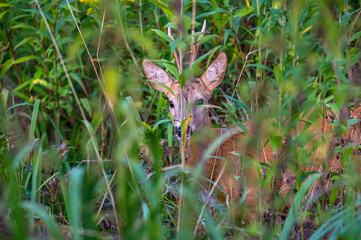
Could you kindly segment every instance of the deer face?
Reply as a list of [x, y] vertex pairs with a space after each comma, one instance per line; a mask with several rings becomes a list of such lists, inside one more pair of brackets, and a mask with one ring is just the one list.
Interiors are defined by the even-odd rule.
[[[213, 91], [222, 81], [226, 72], [227, 62], [227, 57], [225, 53], [221, 52], [213, 63], [208, 68], [203, 75], [199, 78], [188, 79], [185, 84], [182, 93], [180, 84], [162, 69], [146, 59], [143, 60], [143, 69], [148, 79], [152, 81], [150, 83], [152, 87], [166, 94], [169, 100], [169, 106], [177, 138], [181, 139], [181, 123], [189, 114], [192, 118], [188, 126], [187, 137], [189, 136], [198, 129], [210, 124], [208, 108], [202, 107], [202, 105], [207, 105]], [[167, 88], [171, 89], [173, 93], [170, 92]]]

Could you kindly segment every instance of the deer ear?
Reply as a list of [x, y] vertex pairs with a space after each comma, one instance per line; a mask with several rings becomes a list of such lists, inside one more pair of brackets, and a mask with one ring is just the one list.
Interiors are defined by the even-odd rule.
[[212, 91], [221, 83], [225, 75], [227, 67], [227, 55], [223, 52], [221, 52], [214, 61], [208, 68], [204, 74], [202, 75], [201, 79], [207, 88]]
[[[170, 92], [166, 89], [166, 88], [161, 85], [163, 85], [169, 88], [171, 88], [174, 82], [173, 78], [167, 73], [162, 69], [147, 59], [145, 57], [143, 60], [143, 69], [149, 82], [152, 87], [167, 94]], [[159, 84], [156, 83], [161, 83]]]

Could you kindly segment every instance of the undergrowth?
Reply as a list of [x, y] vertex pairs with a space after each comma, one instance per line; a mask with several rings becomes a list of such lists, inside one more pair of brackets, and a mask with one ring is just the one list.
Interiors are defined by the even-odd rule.
[[[360, 131], [358, 109], [361, 89], [360, 54], [361, 20], [360, 2], [355, 0], [312, 1], [262, 0], [226, 1], [206, 0], [147, 0], [82, 0], [78, 1], [42, 0], [29, 1], [7, 0], [0, 5], [0, 239], [34, 239], [41, 238], [62, 239], [193, 239], [289, 239], [358, 239], [361, 233], [359, 157]], [[266, 188], [270, 183], [275, 191], [274, 198], [266, 205], [259, 205], [256, 220], [236, 219], [227, 205], [219, 203], [214, 196], [209, 200], [195, 181], [201, 177], [195, 169], [179, 168], [181, 158], [179, 142], [174, 135], [166, 96], [149, 87], [141, 67], [143, 58], [148, 57], [182, 83], [187, 80], [187, 58], [191, 44], [199, 37], [204, 20], [207, 32], [200, 41], [199, 72], [203, 71], [220, 51], [224, 51], [228, 58], [228, 68], [224, 81], [214, 93], [210, 103], [219, 107], [210, 109], [213, 127], [237, 125], [248, 119], [262, 123], [261, 119], [272, 119], [265, 127], [269, 129], [268, 141], [277, 155], [279, 150], [287, 146], [280, 163], [259, 164], [259, 173], [268, 170], [267, 176], [260, 179], [260, 185]], [[299, 121], [304, 121], [301, 113], [313, 113], [305, 121], [312, 125], [325, 109], [332, 113], [329, 122], [334, 128], [330, 134], [334, 136], [331, 149], [322, 148], [326, 141], [316, 142], [311, 150], [304, 146], [313, 139], [305, 134], [291, 134]], [[317, 148], [329, 152], [340, 163], [337, 168], [326, 171], [328, 163], [324, 163], [322, 173], [308, 172], [303, 168]], [[281, 198], [272, 184], [285, 170], [294, 183], [286, 199]], [[174, 61], [174, 49], [184, 55], [184, 72], [180, 75]], [[241, 200], [236, 207], [245, 211], [247, 207]], [[173, 32], [174, 40], [168, 36], [168, 27]], [[320, 188], [312, 189], [319, 182]]]

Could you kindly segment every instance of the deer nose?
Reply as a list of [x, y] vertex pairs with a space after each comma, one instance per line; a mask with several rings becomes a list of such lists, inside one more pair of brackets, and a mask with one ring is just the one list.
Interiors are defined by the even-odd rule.
[[181, 127], [176, 127], [176, 134], [180, 139], [181, 137]]

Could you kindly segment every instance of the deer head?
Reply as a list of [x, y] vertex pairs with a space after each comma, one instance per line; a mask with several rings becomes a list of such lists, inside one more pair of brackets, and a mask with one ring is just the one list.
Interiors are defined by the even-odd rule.
[[[191, 115], [192, 117], [188, 127], [187, 136], [188, 137], [198, 129], [209, 125], [211, 124], [208, 109], [199, 105], [207, 105], [214, 89], [221, 83], [225, 75], [227, 66], [227, 57], [225, 53], [221, 52], [200, 78], [196, 78], [188, 79], [185, 84], [182, 93], [180, 84], [166, 72], [162, 69], [146, 59], [143, 60], [143, 69], [152, 87], [166, 94], [169, 100], [169, 106], [177, 138], [181, 139], [181, 122], [185, 119], [187, 115]], [[181, 108], [181, 99], [183, 99], [183, 112]], [[170, 93], [169, 88], [174, 94]]]

